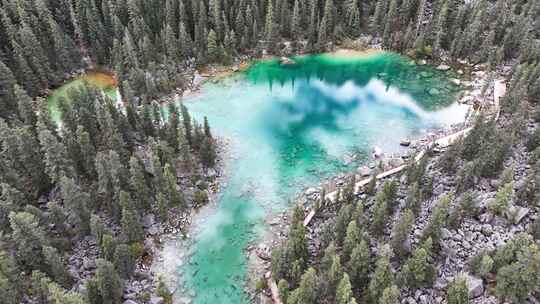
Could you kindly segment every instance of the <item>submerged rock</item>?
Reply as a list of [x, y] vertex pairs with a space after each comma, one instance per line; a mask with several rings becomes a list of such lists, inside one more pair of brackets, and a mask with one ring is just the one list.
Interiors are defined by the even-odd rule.
[[287, 57], [281, 57], [280, 62], [280, 64], [285, 65], [292, 65], [296, 63], [291, 59]]
[[410, 146], [411, 142], [410, 140], [406, 139], [400, 141], [400, 145], [406, 147]]
[[442, 64], [438, 66], [437, 69], [438, 70], [444, 71], [448, 71], [450, 68], [451, 67], [445, 64]]
[[433, 96], [434, 95], [438, 95], [440, 94], [440, 90], [435, 88], [432, 88], [428, 90], [428, 93]]

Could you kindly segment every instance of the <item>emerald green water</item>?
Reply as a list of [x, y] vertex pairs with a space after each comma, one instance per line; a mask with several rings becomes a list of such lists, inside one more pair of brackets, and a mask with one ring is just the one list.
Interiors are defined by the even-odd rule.
[[[193, 254], [186, 257], [177, 271], [183, 286], [178, 292], [180, 298], [190, 292], [195, 294], [194, 303], [248, 303], [244, 290], [246, 271], [246, 260], [244, 248], [265, 230], [264, 218], [267, 214], [289, 208], [288, 200], [308, 186], [315, 185], [323, 179], [344, 171], [349, 171], [368, 161], [370, 152], [375, 145], [387, 152], [398, 152], [400, 140], [421, 135], [435, 128], [463, 120], [466, 109], [453, 103], [459, 89], [448, 82], [450, 75], [430, 67], [412, 65], [407, 59], [391, 53], [381, 53], [358, 58], [337, 58], [327, 55], [297, 57], [295, 65], [282, 65], [277, 61], [265, 61], [257, 63], [244, 73], [216, 84], [209, 83], [204, 86], [201, 94], [183, 101], [197, 119], [207, 116], [215, 134], [231, 141], [229, 159], [226, 166], [228, 175], [227, 182], [220, 194], [216, 208], [202, 212], [193, 227], [194, 239], [185, 244]], [[344, 162], [344, 156], [352, 152], [359, 154], [360, 158], [354, 162]]]

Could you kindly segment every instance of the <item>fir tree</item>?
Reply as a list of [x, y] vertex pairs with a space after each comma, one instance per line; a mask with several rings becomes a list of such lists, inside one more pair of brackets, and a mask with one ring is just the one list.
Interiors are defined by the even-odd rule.
[[354, 298], [350, 281], [348, 276], [347, 273], [344, 273], [343, 277], [340, 282], [337, 288], [336, 295], [336, 303], [339, 304], [352, 304], [357, 302]]
[[96, 284], [103, 304], [112, 304], [120, 302], [121, 297], [122, 293], [122, 286], [120, 278], [117, 273], [112, 263], [108, 261], [99, 258], [96, 262], [97, 267], [96, 274]]
[[376, 266], [373, 276], [369, 284], [368, 291], [368, 296], [371, 303], [377, 303], [382, 296], [384, 290], [392, 285], [393, 279], [393, 274], [390, 267], [388, 248], [384, 246], [379, 250], [383, 251], [378, 260]]

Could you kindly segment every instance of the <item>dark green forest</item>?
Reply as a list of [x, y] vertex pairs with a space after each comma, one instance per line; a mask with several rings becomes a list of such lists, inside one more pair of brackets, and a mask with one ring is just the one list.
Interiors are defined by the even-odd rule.
[[[455, 176], [456, 194], [439, 200], [420, 243], [410, 254], [402, 249], [404, 235], [419, 212], [421, 202], [429, 200], [434, 181], [426, 163], [409, 171], [406, 185], [408, 208], [391, 237], [386, 222], [395, 205], [398, 186], [392, 182], [372, 187], [373, 217], [365, 218], [362, 204], [350, 189], [333, 205], [337, 220], [329, 226], [327, 249], [314, 257], [308, 251], [302, 209], [295, 210], [289, 241], [274, 252], [273, 269], [284, 303], [398, 303], [400, 288], [417, 288], [432, 283], [436, 273], [432, 261], [438, 256], [441, 228], [475, 215], [471, 203], [478, 178], [498, 177], [506, 166], [503, 161], [518, 150], [527, 158], [530, 167], [522, 175], [527, 185], [514, 193], [502, 186], [492, 209], [499, 213], [508, 195], [515, 195], [523, 205], [538, 209], [540, 190], [540, 107], [540, 0], [493, 1], [423, 0], [0, 0], [0, 303], [79, 304], [122, 303], [123, 283], [134, 275], [135, 265], [145, 256], [143, 216], [151, 212], [162, 222], [208, 202], [208, 171], [216, 165], [220, 142], [212, 136], [208, 121], [193, 121], [185, 106], [169, 105], [166, 118], [157, 99], [178, 89], [189, 89], [193, 67], [211, 64], [234, 64], [242, 56], [253, 58], [266, 54], [285, 56], [300, 53], [319, 53], [362, 40], [415, 58], [465, 60], [477, 65], [484, 64], [495, 73], [503, 64], [512, 68], [508, 92], [503, 103], [504, 123], [478, 121], [471, 135], [441, 156], [440, 173]], [[497, 280], [496, 297], [520, 303], [532, 292], [540, 293], [539, 219], [526, 235], [478, 258], [478, 271]], [[52, 121], [45, 96], [82, 69], [104, 69], [114, 73], [125, 107], [118, 110], [115, 102], [90, 85], [70, 91], [60, 103], [61, 126]], [[91, 236], [100, 254], [89, 277], [74, 277], [67, 269], [67, 260], [76, 250], [76, 245]], [[467, 290], [458, 279], [448, 290], [447, 304], [468, 303]], [[369, 245], [374, 237], [392, 244], [394, 255], [382, 245], [375, 261]], [[155, 294], [171, 302], [169, 291], [160, 283]], [[391, 264], [400, 264], [398, 273]]]

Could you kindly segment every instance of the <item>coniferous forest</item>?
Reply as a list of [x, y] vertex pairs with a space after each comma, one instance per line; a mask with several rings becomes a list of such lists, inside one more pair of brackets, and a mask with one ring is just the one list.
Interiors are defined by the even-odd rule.
[[[471, 276], [458, 277], [442, 289], [445, 296], [433, 303], [472, 304], [471, 278], [482, 283], [491, 302], [536, 303], [540, 298], [540, 51], [540, 0], [161, 0], [0, 0], [0, 303], [78, 304], [125, 303], [124, 284], [136, 276], [146, 256], [145, 240], [149, 232], [144, 219], [151, 213], [159, 223], [189, 216], [192, 209], [207, 204], [220, 150], [220, 140], [212, 135], [211, 120], [195, 121], [184, 104], [160, 104], [161, 97], [191, 88], [194, 67], [236, 64], [242, 58], [258, 58], [263, 55], [283, 56], [331, 51], [340, 47], [350, 48], [376, 46], [416, 59], [466, 61], [495, 74], [507, 68], [508, 91], [501, 102], [501, 119], [497, 121], [480, 115], [469, 135], [444, 151], [427, 153], [419, 164], [410, 166], [403, 177], [370, 184], [356, 194], [352, 178], [335, 201], [318, 200], [317, 206], [332, 216], [316, 219], [317, 229], [303, 227], [304, 208], [294, 208], [287, 240], [272, 252], [272, 275], [283, 303], [299, 304], [324, 303], [432, 303], [424, 298], [415, 299], [415, 290], [434, 286], [441, 275], [438, 265], [454, 254], [448, 247], [449, 233], [473, 221], [485, 224], [513, 215], [501, 225], [514, 234], [495, 248], [467, 257]], [[47, 94], [83, 70], [104, 69], [114, 75], [123, 107], [90, 84], [71, 90], [59, 102], [60, 122], [54, 120], [48, 107]], [[135, 303], [172, 303], [171, 294], [163, 282], [155, 282], [154, 292], [138, 299]], [[94, 249], [97, 259], [84, 259], [85, 272], [69, 269], [70, 261], [84, 243]], [[314, 235], [321, 241], [317, 247], [310, 246]], [[527, 213], [516, 222], [515, 215], [526, 209]]]

